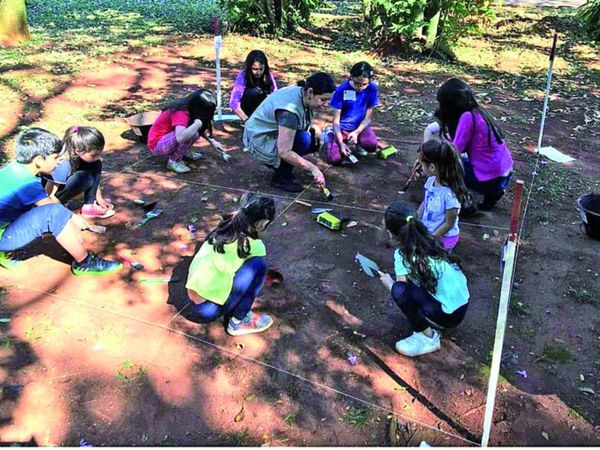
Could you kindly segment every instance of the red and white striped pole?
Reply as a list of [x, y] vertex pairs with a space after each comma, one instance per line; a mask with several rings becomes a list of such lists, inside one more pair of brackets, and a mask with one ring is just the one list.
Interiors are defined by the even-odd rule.
[[493, 351], [484, 417], [481, 447], [487, 447], [489, 440], [492, 422], [500, 368], [502, 351], [504, 342], [509, 302], [513, 283], [514, 271], [516, 260], [516, 252], [519, 236], [519, 224], [521, 217], [521, 209], [523, 194], [524, 182], [521, 180], [516, 180], [512, 205], [510, 228], [504, 250], [504, 266], [502, 276], [502, 281], [496, 328]]

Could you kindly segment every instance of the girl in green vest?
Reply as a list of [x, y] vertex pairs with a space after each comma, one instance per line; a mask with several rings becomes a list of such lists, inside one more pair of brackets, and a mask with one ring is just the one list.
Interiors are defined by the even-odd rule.
[[260, 236], [274, 219], [275, 205], [273, 198], [247, 193], [242, 197], [240, 209], [233, 214], [226, 215], [216, 228], [210, 233], [191, 263], [186, 286], [189, 299], [181, 307], [183, 315], [190, 320], [201, 323], [209, 323], [224, 315], [228, 320], [227, 333], [236, 336], [265, 331], [273, 324], [273, 320], [269, 315], [255, 313], [250, 310], [255, 299], [262, 287], [267, 273], [266, 248]]

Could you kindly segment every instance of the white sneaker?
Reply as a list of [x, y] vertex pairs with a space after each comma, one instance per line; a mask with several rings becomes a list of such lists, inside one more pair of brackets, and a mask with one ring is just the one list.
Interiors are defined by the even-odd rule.
[[169, 160], [167, 164], [167, 169], [171, 170], [179, 174], [186, 173], [192, 170], [182, 161], [173, 161]]
[[204, 158], [204, 155], [202, 151], [192, 148], [186, 152], [183, 158], [184, 160], [189, 161], [196, 161], [200, 160]]
[[407, 338], [396, 342], [395, 347], [397, 352], [406, 356], [413, 357], [422, 355], [434, 352], [440, 349], [440, 336], [437, 331], [433, 330], [433, 336], [430, 338], [421, 332], [415, 332]]

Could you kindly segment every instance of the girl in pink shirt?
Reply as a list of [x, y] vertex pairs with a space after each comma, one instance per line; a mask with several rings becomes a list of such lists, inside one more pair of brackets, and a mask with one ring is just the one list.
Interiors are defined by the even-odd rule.
[[222, 144], [212, 137], [212, 121], [217, 105], [217, 101], [213, 93], [206, 89], [199, 89], [188, 96], [175, 101], [165, 107], [150, 129], [148, 137], [148, 147], [155, 156], [168, 156], [167, 168], [177, 173], [185, 173], [191, 170], [183, 160], [193, 161], [202, 158], [202, 154], [192, 149], [193, 144], [202, 137], [208, 141], [215, 149], [222, 151]]
[[489, 112], [478, 104], [469, 86], [461, 80], [456, 78], [451, 78], [442, 85], [438, 91], [437, 98], [439, 106], [434, 115], [438, 122], [429, 126], [425, 133], [425, 140], [436, 134], [452, 143], [460, 153], [467, 154], [463, 159], [465, 174], [465, 183], [468, 188], [483, 195], [483, 202], [478, 204], [479, 209], [490, 210], [504, 194], [512, 175], [513, 161], [502, 132]]

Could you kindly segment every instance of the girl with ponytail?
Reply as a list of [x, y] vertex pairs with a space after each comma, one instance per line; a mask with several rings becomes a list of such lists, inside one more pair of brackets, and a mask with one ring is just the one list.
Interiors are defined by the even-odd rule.
[[424, 173], [428, 178], [425, 184], [425, 197], [418, 210], [418, 217], [433, 236], [440, 239], [445, 249], [449, 251], [455, 247], [459, 239], [458, 215], [462, 204], [469, 204], [469, 196], [464, 181], [464, 171], [460, 157], [450, 143], [431, 140], [426, 142], [420, 147], [419, 156]]
[[384, 218], [385, 227], [392, 238], [397, 241], [398, 247], [394, 254], [396, 282], [389, 274], [381, 274], [382, 284], [390, 290], [392, 298], [408, 319], [413, 329], [412, 335], [395, 343], [396, 350], [403, 355], [413, 357], [440, 350], [440, 334], [431, 327], [452, 328], [458, 326], [464, 318], [468, 305], [469, 295], [466, 278], [459, 267], [457, 259], [451, 256], [430, 233], [408, 205], [400, 202], [395, 202], [387, 208]]
[[190, 265], [186, 286], [189, 298], [177, 306], [181, 311], [183, 316], [194, 322], [209, 323], [224, 315], [228, 321], [227, 332], [235, 336], [265, 331], [273, 324], [273, 319], [265, 314], [253, 313], [250, 309], [264, 282], [267, 271], [265, 246], [260, 237], [274, 218], [275, 206], [273, 199], [255, 194], [245, 193], [241, 200], [240, 209], [236, 212], [225, 216], [215, 229], [211, 231]]

